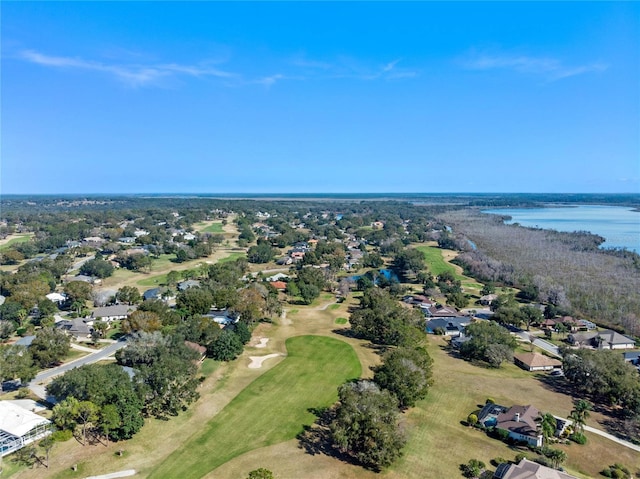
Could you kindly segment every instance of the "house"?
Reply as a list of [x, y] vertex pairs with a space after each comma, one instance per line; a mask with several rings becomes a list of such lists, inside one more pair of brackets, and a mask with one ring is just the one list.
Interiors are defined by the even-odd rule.
[[532, 446], [541, 447], [543, 438], [538, 429], [537, 419], [540, 415], [538, 410], [531, 405], [523, 406], [516, 405], [509, 408], [488, 402], [483, 408], [478, 415], [478, 420], [484, 427], [494, 427], [501, 430], [507, 431], [508, 437], [516, 441], [525, 442]]
[[266, 281], [270, 282], [275, 281], [281, 281], [289, 279], [290, 277], [289, 275], [282, 273], [277, 273], [277, 274], [270, 276], [266, 278]]
[[143, 294], [143, 298], [146, 302], [146, 300], [150, 300], [161, 299], [162, 289], [160, 288], [151, 288], [153, 289], [146, 290]]
[[184, 344], [191, 349], [192, 349], [198, 353], [199, 357], [198, 364], [203, 362], [206, 357], [206, 351], [207, 351], [206, 347], [200, 345], [196, 343], [188, 341], [184, 341]]
[[200, 282], [196, 280], [185, 280], [187, 281], [179, 282], [177, 286], [179, 291], [184, 291], [192, 287], [198, 287], [200, 286]]
[[639, 365], [640, 363], [640, 352], [624, 352], [623, 355], [625, 362], [629, 362], [634, 365]]
[[490, 305], [498, 298], [498, 294], [488, 294], [481, 297], [480, 297], [479, 301], [481, 305], [489, 306]]
[[428, 317], [458, 317], [458, 311], [453, 307], [437, 304], [428, 308], [423, 308], [424, 314]]
[[574, 476], [570, 475], [565, 472], [550, 468], [523, 458], [518, 464], [508, 463], [503, 463], [498, 466], [496, 471], [493, 476], [493, 479], [578, 479]]
[[580, 330], [584, 330], [591, 331], [596, 329], [597, 325], [594, 323], [585, 319], [579, 319], [576, 324], [578, 329]]
[[278, 290], [285, 290], [287, 287], [287, 283], [283, 281], [272, 281], [268, 283], [273, 287]]
[[281, 258], [276, 261], [276, 264], [281, 265], [289, 265], [293, 263], [293, 259], [289, 256], [284, 256], [286, 257]]
[[497, 421], [496, 428], [508, 431], [508, 437], [516, 441], [522, 441], [532, 446], [541, 447], [542, 445], [543, 436], [539, 432], [536, 420], [540, 415], [538, 410], [530, 405], [525, 406], [514, 406], [497, 416]]
[[0, 401], [0, 456], [2, 457], [18, 450], [52, 433], [51, 422], [41, 416], [8, 401]]
[[584, 332], [569, 334], [567, 340], [573, 345], [585, 347], [591, 347], [599, 349], [635, 349], [635, 340], [612, 330], [604, 330], [597, 332], [593, 331], [589, 332]]
[[523, 353], [514, 355], [514, 363], [521, 368], [531, 372], [534, 371], [544, 371], [562, 368], [562, 362], [539, 353], [534, 352], [532, 353]]
[[94, 284], [94, 282], [96, 282], [95, 278], [85, 275], [79, 274], [75, 276], [69, 281], [78, 281], [85, 282], [90, 284]]
[[86, 341], [90, 339], [92, 329], [83, 319], [79, 318], [75, 318], [70, 320], [65, 320], [59, 321], [55, 323], [55, 327], [63, 331], [72, 336], [79, 341]]
[[67, 298], [66, 294], [62, 293], [53, 292], [46, 295], [45, 297], [51, 301], [58, 304], [59, 305], [63, 303], [67, 300]]
[[454, 317], [452, 318], [438, 318], [432, 319], [426, 322], [426, 332], [429, 334], [441, 334], [453, 338], [463, 336], [466, 326], [470, 324], [472, 318], [466, 317]]
[[128, 305], [120, 304], [110, 306], [100, 307], [96, 309], [92, 312], [91, 319], [95, 320], [99, 318], [104, 321], [108, 322], [116, 320], [125, 319], [134, 311], [138, 308], [134, 305]]
[[240, 314], [232, 312], [228, 310], [213, 310], [213, 309], [203, 316], [211, 319], [220, 325], [225, 326], [230, 324], [234, 324], [238, 322], [240, 318]]

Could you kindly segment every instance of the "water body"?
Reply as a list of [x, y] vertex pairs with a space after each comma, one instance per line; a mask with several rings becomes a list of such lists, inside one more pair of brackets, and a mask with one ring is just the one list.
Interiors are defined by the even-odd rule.
[[580, 206], [521, 209], [511, 208], [483, 210], [487, 213], [511, 216], [512, 220], [505, 222], [509, 224], [518, 223], [523, 226], [557, 230], [563, 232], [586, 231], [596, 234], [607, 239], [600, 247], [607, 248], [624, 248], [640, 253], [640, 212], [636, 211], [629, 207], [590, 205], [578, 205]]
[[[380, 269], [379, 272], [386, 280], [393, 282], [399, 282], [399, 279], [395, 272], [391, 270], [387, 269]], [[369, 273], [364, 273], [366, 274], [360, 275], [350, 276], [349, 279], [356, 281], [364, 276], [365, 276]]]

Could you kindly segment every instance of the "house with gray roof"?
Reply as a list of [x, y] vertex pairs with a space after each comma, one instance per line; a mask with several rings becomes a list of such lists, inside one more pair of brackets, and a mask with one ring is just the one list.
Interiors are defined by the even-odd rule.
[[565, 472], [550, 468], [523, 458], [518, 464], [508, 463], [503, 463], [498, 466], [496, 471], [493, 476], [493, 479], [578, 479], [574, 476], [570, 475]]
[[602, 331], [592, 331], [569, 334], [567, 339], [571, 344], [584, 347], [591, 347], [599, 349], [605, 349], [609, 350], [618, 349], [635, 349], [635, 341], [634, 339], [611, 330], [604, 330]]
[[445, 318], [435, 318], [426, 322], [426, 332], [429, 334], [441, 334], [453, 338], [461, 336], [464, 336], [465, 329], [471, 322], [471, 317], [447, 317]]
[[83, 319], [79, 318], [74, 318], [70, 320], [66, 319], [55, 323], [55, 327], [65, 332], [69, 335], [74, 337], [77, 341], [86, 341], [90, 339], [92, 329]]
[[138, 308], [134, 305], [118, 304], [120, 305], [114, 305], [101, 307], [97, 308], [92, 312], [91, 317], [92, 320], [100, 319], [107, 322], [128, 318], [127, 317]]

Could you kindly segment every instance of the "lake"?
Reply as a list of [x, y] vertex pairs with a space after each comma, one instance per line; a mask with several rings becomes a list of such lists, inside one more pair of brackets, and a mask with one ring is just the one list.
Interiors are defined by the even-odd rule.
[[512, 220], [507, 222], [509, 224], [518, 223], [523, 226], [557, 230], [565, 232], [586, 231], [602, 236], [607, 240], [600, 247], [626, 248], [640, 254], [640, 212], [636, 211], [629, 207], [590, 205], [580, 205], [573, 207], [559, 207], [522, 209], [514, 208], [492, 209], [482, 211], [487, 213], [512, 216]]

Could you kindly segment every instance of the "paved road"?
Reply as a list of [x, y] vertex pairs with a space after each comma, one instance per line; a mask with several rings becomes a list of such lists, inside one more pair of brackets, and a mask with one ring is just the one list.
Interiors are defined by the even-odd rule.
[[61, 375], [70, 370], [83, 365], [93, 363], [105, 358], [113, 354], [118, 350], [126, 346], [126, 341], [119, 341], [105, 347], [101, 350], [55, 368], [46, 370], [38, 374], [27, 386], [39, 397], [46, 399], [46, 395], [43, 383], [44, 383], [57, 376]]
[[72, 267], [67, 271], [67, 275], [68, 274], [79, 269], [87, 262], [95, 258], [95, 255], [91, 255], [79, 261], [78, 261], [72, 265]]

